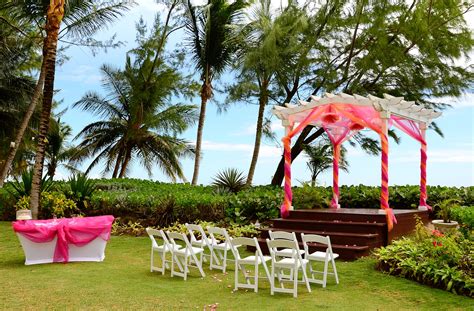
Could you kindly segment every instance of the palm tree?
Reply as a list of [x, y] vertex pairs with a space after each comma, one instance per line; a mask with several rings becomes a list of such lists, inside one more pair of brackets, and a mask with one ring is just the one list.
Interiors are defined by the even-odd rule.
[[212, 83], [215, 78], [222, 74], [231, 63], [231, 60], [238, 48], [236, 42], [237, 33], [235, 26], [239, 21], [247, 4], [244, 0], [240, 0], [230, 3], [226, 0], [209, 0], [205, 6], [199, 7], [193, 6], [189, 0], [187, 2], [185, 17], [185, 23], [188, 39], [188, 45], [191, 51], [194, 62], [197, 69], [200, 73], [202, 85], [200, 93], [201, 99], [201, 103], [197, 134], [195, 156], [195, 162], [192, 182], [193, 186], [197, 184], [200, 165], [202, 137], [205, 118], [207, 101], [212, 97], [213, 89]]
[[[45, 36], [43, 42], [43, 61], [37, 89], [41, 90], [42, 75], [44, 75], [42, 106], [37, 144], [31, 195], [31, 207], [33, 218], [37, 218], [40, 195], [40, 187], [47, 142], [46, 137], [48, 133], [54, 90], [54, 85], [57, 49], [61, 25], [65, 25], [62, 32], [68, 33], [74, 38], [90, 36], [120, 16], [122, 11], [128, 8], [130, 1], [122, 0], [114, 4], [99, 4], [92, 0], [49, 0], [25, 0], [8, 0], [4, 6], [9, 9], [14, 18], [32, 21], [44, 28]], [[39, 93], [35, 93], [32, 98], [39, 99]]]
[[277, 97], [272, 93], [271, 86], [276, 83], [275, 79], [278, 74], [284, 75], [286, 66], [291, 59], [304, 48], [292, 39], [292, 44], [288, 44], [290, 38], [299, 38], [309, 24], [305, 10], [299, 8], [291, 3], [281, 11], [272, 12], [270, 5], [270, 0], [260, 0], [255, 8], [249, 16], [250, 21], [242, 30], [242, 48], [244, 56], [237, 65], [240, 71], [235, 84], [231, 87], [227, 101], [246, 102], [253, 97], [258, 99], [258, 113], [253, 154], [247, 178], [246, 185], [251, 186], [257, 163], [262, 136], [264, 132], [264, 113], [271, 97]]
[[68, 171], [75, 172], [77, 171], [74, 166], [69, 164], [71, 157], [77, 152], [76, 148], [70, 146], [66, 143], [67, 139], [72, 134], [72, 130], [70, 126], [60, 121], [60, 117], [56, 118], [51, 118], [51, 122], [47, 138], [48, 144], [46, 148], [47, 170], [47, 176], [53, 180], [57, 167], [63, 165]]
[[[76, 155], [77, 160], [95, 156], [87, 171], [105, 160], [105, 173], [112, 171], [112, 177], [124, 177], [132, 159], [139, 159], [150, 175], [154, 163], [158, 164], [165, 174], [174, 180], [178, 178], [185, 179], [179, 160], [182, 156], [191, 155], [193, 150], [188, 142], [177, 137], [196, 121], [195, 105], [171, 104], [171, 98], [180, 95], [193, 96], [194, 84], [180, 74], [175, 66], [164, 59], [164, 50], [156, 50], [162, 47], [162, 42], [154, 36], [147, 40], [139, 39], [140, 47], [129, 52], [124, 71], [106, 65], [102, 65], [103, 86], [109, 93], [105, 98], [94, 92], [88, 93], [74, 105], [104, 118], [88, 125], [76, 136], [84, 138], [77, 148], [82, 151]], [[160, 33], [161, 37], [167, 35], [166, 27], [155, 26], [159, 28], [152, 33]], [[144, 33], [145, 24], [140, 24], [139, 35]]]
[[[3, 59], [0, 63], [0, 117], [2, 124], [0, 131], [0, 188], [1, 188], [10, 170], [13, 175], [20, 173], [27, 165], [26, 161], [30, 155], [28, 151], [31, 146], [32, 130], [27, 131], [27, 124], [22, 124], [22, 120], [26, 114], [29, 120], [36, 110], [32, 110], [28, 109], [28, 104], [35, 88], [34, 82], [31, 76], [31, 71], [39, 68], [38, 64], [39, 52], [35, 39], [30, 37], [34, 35], [33, 27], [30, 23], [17, 24], [8, 17], [4, 11], [0, 10], [0, 59]], [[21, 131], [21, 138], [13, 140], [15, 133]], [[23, 135], [26, 131], [26, 139], [22, 141]], [[14, 159], [15, 161], [15, 166], [10, 168]], [[22, 33], [17, 32], [20, 26]], [[37, 114], [35, 119], [40, 119]], [[17, 130], [20, 123], [20, 130]], [[18, 148], [20, 152], [17, 155]]]
[[[304, 145], [304, 151], [308, 157], [307, 166], [311, 173], [311, 185], [315, 187], [317, 178], [321, 173], [331, 168], [333, 164], [333, 158], [332, 145], [327, 142], [319, 143], [315, 145]], [[345, 157], [346, 152], [345, 148], [341, 146], [341, 156], [339, 166], [339, 168], [347, 172], [349, 165]]]

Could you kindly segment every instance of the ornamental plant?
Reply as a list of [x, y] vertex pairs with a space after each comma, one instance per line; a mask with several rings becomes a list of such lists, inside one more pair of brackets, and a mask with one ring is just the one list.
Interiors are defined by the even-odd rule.
[[458, 231], [451, 232], [443, 234], [436, 230], [432, 231], [424, 227], [423, 223], [418, 218], [416, 229], [416, 234], [411, 237], [405, 237], [401, 239], [393, 241], [391, 245], [379, 249], [374, 252], [375, 258], [377, 259], [376, 268], [377, 269], [389, 274], [406, 278], [434, 287], [443, 289], [458, 294], [474, 297], [474, 271], [472, 268], [474, 261], [472, 254], [474, 247], [474, 242], [466, 238]]
[[437, 214], [439, 218], [440, 216], [446, 224], [451, 222], [451, 208], [459, 203], [459, 200], [451, 198], [452, 199], [446, 199], [435, 205], [440, 208]]

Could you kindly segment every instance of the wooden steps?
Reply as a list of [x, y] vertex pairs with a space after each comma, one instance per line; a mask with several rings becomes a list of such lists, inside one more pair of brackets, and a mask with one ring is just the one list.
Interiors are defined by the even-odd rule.
[[[360, 257], [369, 255], [372, 249], [387, 245], [392, 239], [413, 232], [415, 225], [414, 215], [418, 215], [424, 222], [428, 221], [428, 213], [424, 211], [412, 210], [394, 210], [398, 223], [389, 234], [385, 214], [381, 213], [376, 209], [340, 209], [336, 210], [324, 209], [322, 210], [304, 210], [290, 211], [289, 217], [285, 219], [280, 218], [272, 220], [272, 226], [261, 230], [259, 242], [263, 252], [268, 253], [266, 242], [266, 238], [268, 238], [268, 230], [279, 231], [295, 232], [302, 248], [300, 233], [330, 236], [334, 252], [339, 254], [341, 259], [346, 260], [354, 260]], [[324, 247], [320, 245], [310, 245], [310, 251], [325, 251]]]

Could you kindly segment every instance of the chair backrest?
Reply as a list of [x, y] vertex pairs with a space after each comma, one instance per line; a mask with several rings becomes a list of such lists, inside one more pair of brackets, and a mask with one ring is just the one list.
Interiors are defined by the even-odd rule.
[[147, 233], [152, 242], [153, 247], [158, 247], [160, 246], [156, 240], [155, 236], [156, 237], [157, 237], [164, 241], [163, 242], [164, 246], [168, 248], [169, 250], [169, 242], [167, 238], [165, 232], [164, 234], [163, 230], [159, 230], [147, 227], [146, 230]]
[[330, 238], [329, 236], [324, 236], [312, 234], [308, 234], [306, 235], [302, 232], [301, 236], [306, 253], [309, 254], [308, 249], [308, 243], [317, 243], [322, 244], [327, 246], [327, 250], [326, 251], [331, 253], [332, 255], [332, 249], [331, 245]]
[[[232, 239], [229, 236], [227, 232], [224, 228], [214, 227], [208, 226], [207, 228], [210, 238], [211, 242], [214, 244], [216, 244], [219, 240], [223, 240], [223, 242], [227, 244], [227, 243], [231, 244], [230, 243]], [[223, 239], [219, 239], [215, 236], [219, 236], [223, 237]]]
[[197, 241], [198, 240], [195, 234], [196, 233], [198, 233], [201, 237], [201, 242], [207, 245], [209, 244], [207, 236], [204, 230], [201, 225], [194, 224], [190, 224], [186, 223], [186, 226], [190, 235], [191, 240], [189, 241], [192, 243]]
[[293, 252], [284, 253], [280, 253], [278, 256], [280, 257], [297, 258], [301, 260], [299, 249], [297, 242], [293, 240], [272, 240], [266, 239], [267, 245], [273, 260], [275, 260], [275, 255], [279, 248], [280, 249], [291, 249], [292, 251]]
[[296, 235], [294, 232], [278, 231], [273, 231], [269, 230], [269, 235], [271, 240], [285, 240], [296, 241]]
[[255, 256], [259, 256], [258, 250], [257, 249], [258, 243], [256, 238], [239, 237], [231, 239], [231, 243], [234, 255], [237, 259], [241, 259], [239, 248], [241, 246], [246, 246], [255, 247], [256, 249]]
[[170, 241], [175, 249], [178, 244], [175, 242], [178, 240], [184, 242], [185, 246], [186, 252], [190, 251], [192, 249], [189, 241], [186, 235], [182, 233], [179, 233], [167, 231], [167, 235]]

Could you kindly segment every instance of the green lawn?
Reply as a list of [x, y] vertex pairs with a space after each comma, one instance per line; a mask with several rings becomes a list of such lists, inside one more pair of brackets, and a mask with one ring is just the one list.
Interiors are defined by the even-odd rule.
[[318, 285], [312, 285], [313, 292], [308, 294], [303, 286], [299, 287], [298, 298], [294, 299], [290, 294], [277, 294], [271, 297], [267, 281], [262, 283], [258, 293], [243, 290], [233, 293], [233, 266], [226, 275], [205, 268], [206, 277], [202, 279], [194, 269], [187, 282], [179, 278], [149, 272], [149, 239], [144, 237], [113, 237], [107, 246], [105, 262], [101, 263], [79, 263], [24, 266], [24, 256], [20, 245], [11, 228], [10, 223], [0, 221], [0, 309], [120, 309], [197, 310], [210, 309], [209, 305], [218, 303], [218, 310], [311, 310], [321, 309], [352, 310], [473, 310], [474, 301], [469, 298], [455, 295], [441, 290], [429, 288], [407, 280], [382, 274], [373, 269], [374, 262], [368, 259], [349, 263], [337, 262], [340, 280], [337, 286], [332, 279], [325, 290]]

